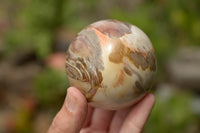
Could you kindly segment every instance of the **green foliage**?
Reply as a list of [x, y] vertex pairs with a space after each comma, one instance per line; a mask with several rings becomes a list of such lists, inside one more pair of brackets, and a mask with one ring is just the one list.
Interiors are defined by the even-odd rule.
[[33, 128], [32, 130], [31, 120], [31, 116], [30, 112], [23, 108], [18, 109], [15, 113], [15, 115], [16, 127], [14, 132], [17, 133], [32, 133]]
[[56, 106], [53, 104], [61, 100], [63, 103], [62, 99], [66, 95], [67, 89], [69, 86], [66, 75], [65, 73], [55, 70], [49, 68], [40, 73], [35, 79], [35, 93], [38, 99], [43, 106], [52, 106], [50, 105]]
[[[15, 19], [16, 23], [22, 24], [24, 26], [17, 26], [11, 29], [8, 32], [5, 39], [4, 54], [8, 54], [20, 49], [29, 50], [35, 51], [36, 55], [40, 58], [43, 59], [47, 58], [52, 51], [55, 44], [55, 37], [58, 30], [63, 27], [68, 27], [71, 29], [79, 30], [88, 24], [87, 19], [83, 18], [85, 11], [91, 12], [94, 8], [97, 3], [93, 0], [82, 1], [76, 0], [76, 3], [72, 0], [40, 0], [30, 1], [20, 0], [18, 5], [23, 5], [23, 8], [18, 9], [16, 13], [16, 17]], [[13, 0], [9, 0], [8, 2], [13, 2]]]
[[175, 92], [174, 90], [174, 94], [170, 94], [167, 98], [163, 97], [158, 94], [156, 96], [156, 103], [152, 112], [149, 120], [145, 127], [144, 132], [145, 133], [180, 133], [197, 132], [198, 130], [199, 116], [196, 115], [193, 111], [191, 107], [191, 103], [193, 98], [192, 94], [191, 94], [187, 92], [179, 92], [181, 91]]

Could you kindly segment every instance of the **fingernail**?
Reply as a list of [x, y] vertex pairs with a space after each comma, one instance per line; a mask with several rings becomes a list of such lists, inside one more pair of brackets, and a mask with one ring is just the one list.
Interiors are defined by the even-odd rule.
[[74, 112], [76, 109], [76, 104], [77, 106], [76, 100], [77, 102], [76, 98], [70, 90], [67, 91], [66, 105], [67, 109], [71, 112]]

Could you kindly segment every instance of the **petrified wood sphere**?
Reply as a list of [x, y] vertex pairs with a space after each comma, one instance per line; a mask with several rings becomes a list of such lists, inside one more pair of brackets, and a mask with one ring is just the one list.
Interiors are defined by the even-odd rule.
[[156, 72], [156, 59], [153, 47], [149, 39], [144, 32], [137, 27], [128, 23], [123, 22], [115, 20], [103, 20], [94, 23], [85, 28], [80, 32], [76, 38], [70, 45], [66, 55], [66, 72], [68, 76], [68, 79], [71, 85], [77, 87], [86, 97], [88, 101], [92, 106], [106, 109], [110, 109], [114, 110], [129, 106], [135, 103], [145, 95], [149, 89], [151, 85], [152, 80]]

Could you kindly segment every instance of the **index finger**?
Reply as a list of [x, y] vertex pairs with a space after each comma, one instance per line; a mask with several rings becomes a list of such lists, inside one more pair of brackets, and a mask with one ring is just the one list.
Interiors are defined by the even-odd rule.
[[141, 101], [134, 106], [133, 107], [132, 109], [125, 120], [120, 131], [120, 133], [140, 133], [142, 130], [150, 114], [155, 102], [155, 98], [153, 94], [147, 94]]

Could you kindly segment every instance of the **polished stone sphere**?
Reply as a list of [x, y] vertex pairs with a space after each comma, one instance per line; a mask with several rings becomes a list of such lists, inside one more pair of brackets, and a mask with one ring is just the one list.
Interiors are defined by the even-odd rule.
[[126, 107], [132, 105], [142, 98], [149, 90], [151, 86], [153, 77], [155, 76], [156, 70], [156, 58], [153, 47], [151, 42], [147, 36], [142, 30], [135, 26], [131, 24], [124, 22], [116, 20], [103, 20], [94, 23], [83, 29], [71, 43], [66, 54], [66, 71], [70, 85], [76, 87], [84, 94], [88, 101], [91, 106], [107, 109], [114, 110]]

